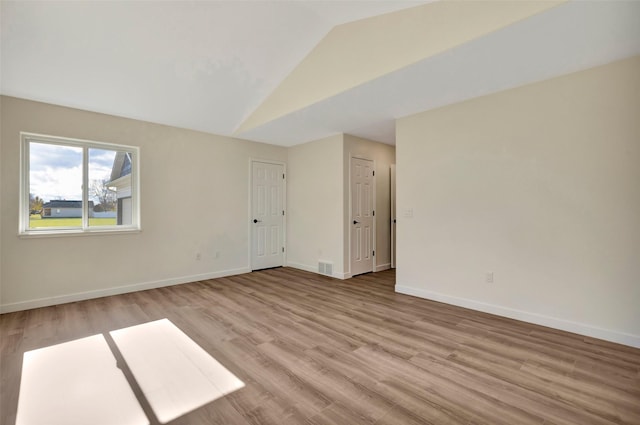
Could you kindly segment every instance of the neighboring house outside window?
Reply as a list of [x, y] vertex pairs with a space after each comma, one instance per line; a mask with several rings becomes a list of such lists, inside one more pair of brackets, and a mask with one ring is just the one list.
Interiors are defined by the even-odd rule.
[[127, 152], [117, 152], [115, 157], [109, 182], [107, 183], [109, 187], [115, 187], [117, 195], [117, 225], [130, 225], [132, 216], [131, 175], [131, 154]]
[[136, 231], [140, 229], [139, 216], [139, 148], [130, 146], [33, 134], [21, 133], [21, 144], [20, 235], [68, 234], [123, 231]]
[[[56, 200], [54, 201], [48, 202], [42, 205], [41, 218], [82, 218], [82, 200]], [[94, 202], [89, 200], [89, 218], [94, 218]]]

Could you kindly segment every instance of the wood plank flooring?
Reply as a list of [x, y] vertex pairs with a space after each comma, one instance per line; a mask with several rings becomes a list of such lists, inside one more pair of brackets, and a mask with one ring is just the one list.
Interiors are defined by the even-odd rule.
[[611, 343], [394, 293], [395, 272], [389, 271], [365, 275], [343, 281], [288, 268], [280, 268], [236, 276], [8, 314], [0, 316], [0, 423], [14, 425], [23, 353], [38, 348], [167, 317], [245, 383], [246, 387], [173, 421], [171, 425], [194, 424], [380, 424], [490, 424], [581, 425], [640, 424], [640, 350]]

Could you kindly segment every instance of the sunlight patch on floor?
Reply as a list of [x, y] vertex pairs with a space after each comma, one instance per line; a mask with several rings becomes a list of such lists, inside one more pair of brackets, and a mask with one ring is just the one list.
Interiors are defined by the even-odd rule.
[[244, 387], [244, 383], [236, 377], [166, 318], [160, 320], [110, 332], [142, 391], [160, 422], [165, 423], [234, 391]]
[[117, 368], [115, 359], [103, 335], [98, 334], [88, 337], [24, 353], [16, 425], [50, 424], [55, 425], [109, 425], [113, 424], [130, 425], [145, 425], [150, 424], [121, 370]]
[[[16, 425], [112, 425], [148, 425], [149, 421], [122, 371], [116, 366], [116, 360], [103, 334], [88, 337], [24, 353], [20, 393], [18, 405]], [[244, 383], [167, 319], [151, 322], [113, 331], [110, 334], [134, 378], [159, 421], [164, 424], [243, 387]]]

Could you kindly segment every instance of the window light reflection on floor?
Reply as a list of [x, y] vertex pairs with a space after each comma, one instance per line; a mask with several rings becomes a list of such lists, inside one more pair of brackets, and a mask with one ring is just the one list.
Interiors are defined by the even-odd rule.
[[[17, 414], [16, 425], [62, 424], [67, 425], [149, 425], [148, 420], [122, 372], [116, 365], [116, 360], [103, 335], [94, 335], [89, 337], [24, 353], [21, 383]], [[244, 383], [223, 366], [167, 319], [155, 321], [110, 332], [112, 338], [157, 418], [162, 423], [166, 423], [243, 387]]]
[[69, 342], [35, 350], [24, 353], [16, 425], [34, 425], [39, 424], [64, 425], [110, 425], [114, 424], [131, 425], [148, 425], [149, 421], [134, 394], [121, 370], [117, 368], [115, 359], [103, 335], [99, 334]]
[[186, 413], [243, 387], [244, 383], [235, 376], [167, 319], [160, 320], [110, 332], [136, 380], [160, 422], [166, 423]]

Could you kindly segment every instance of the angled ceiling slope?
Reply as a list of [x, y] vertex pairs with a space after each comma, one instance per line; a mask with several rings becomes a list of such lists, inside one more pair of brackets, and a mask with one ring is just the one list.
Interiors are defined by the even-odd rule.
[[238, 135], [280, 117], [336, 95], [357, 86], [398, 70], [541, 12], [562, 4], [563, 0], [546, 2], [536, 1], [488, 1], [482, 2], [440, 1], [337, 26], [327, 35], [238, 129]]
[[[483, 1], [479, 2], [448, 2], [434, 3], [341, 26], [327, 36], [236, 132], [240, 137], [285, 145], [292, 145], [342, 132], [391, 144], [395, 144], [395, 119], [412, 114], [600, 65], [640, 54], [640, 26], [636, 23], [640, 14], [640, 1], [515, 2]], [[377, 48], [383, 41], [376, 37], [363, 37], [373, 29], [387, 33], [397, 30], [400, 35], [386, 37], [388, 43]], [[390, 57], [395, 60], [381, 63], [379, 57]], [[334, 45], [334, 51], [324, 45]], [[395, 44], [388, 40], [404, 41]]]

